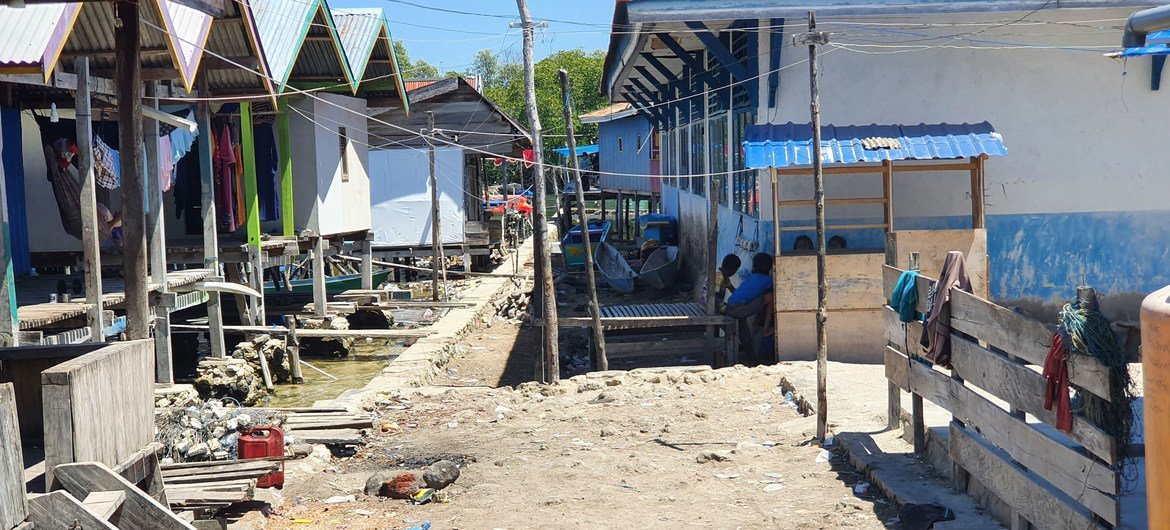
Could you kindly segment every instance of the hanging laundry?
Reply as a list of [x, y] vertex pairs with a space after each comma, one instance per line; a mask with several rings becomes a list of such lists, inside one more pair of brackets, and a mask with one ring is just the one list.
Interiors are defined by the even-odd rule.
[[1069, 379], [1068, 362], [1070, 351], [1061, 331], [1059, 329], [1053, 336], [1052, 342], [1043, 366], [1043, 375], [1046, 380], [1044, 399], [1044, 408], [1051, 411], [1055, 405], [1056, 413], [1056, 428], [1064, 432], [1071, 432], [1072, 418], [1069, 388]]
[[174, 182], [174, 165], [173, 154], [170, 137], [161, 135], [158, 139], [158, 149], [159, 181], [160, 189], [164, 192], [170, 191]]
[[232, 147], [230, 130], [225, 123], [215, 141], [215, 152], [213, 156], [215, 168], [215, 189], [217, 210], [219, 214], [221, 228], [228, 232], [234, 232], [236, 228], [236, 217], [234, 211], [235, 204], [234, 195], [234, 180], [236, 159]]
[[278, 150], [274, 127], [267, 124], [257, 124], [254, 130], [254, 145], [259, 213], [261, 221], [274, 221], [278, 219], [276, 193], [276, 177], [278, 162]]
[[246, 224], [247, 211], [245, 201], [244, 178], [244, 173], [243, 169], [244, 161], [240, 143], [234, 146], [234, 151], [236, 163], [235, 184], [235, 204], [236, 226]]
[[899, 315], [899, 320], [903, 323], [907, 323], [920, 318], [916, 310], [916, 306], [919, 298], [917, 287], [918, 271], [912, 270], [906, 270], [900, 276], [893, 290], [890, 302], [891, 307], [895, 309]]
[[[192, 132], [184, 128], [177, 128], [168, 134], [171, 144], [173, 161], [177, 163], [188, 153], [193, 150], [198, 134], [198, 130]], [[189, 112], [186, 119], [193, 121], [195, 120], [194, 114]]]
[[932, 288], [934, 292], [924, 325], [924, 335], [922, 344], [926, 351], [926, 358], [934, 363], [950, 368], [950, 311], [951, 289], [957, 288], [968, 293], [972, 292], [972, 285], [965, 266], [965, 259], [962, 253], [957, 251], [949, 251], [945, 260], [939, 279]]
[[96, 183], [100, 186], [107, 189], [114, 189], [118, 187], [120, 183], [119, 166], [119, 158], [116, 151], [112, 150], [99, 136], [93, 135], [93, 163]]

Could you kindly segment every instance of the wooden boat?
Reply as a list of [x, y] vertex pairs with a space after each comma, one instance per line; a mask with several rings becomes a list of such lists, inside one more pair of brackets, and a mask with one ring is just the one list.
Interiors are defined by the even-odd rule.
[[[572, 228], [562, 240], [562, 252], [567, 266], [583, 266], [585, 254], [581, 228], [579, 225]], [[605, 242], [612, 226], [610, 222], [590, 221], [588, 225], [588, 233], [592, 244], [595, 259], [600, 243]]]
[[656, 289], [663, 289], [674, 284], [679, 268], [679, 249], [675, 246], [665, 246], [654, 251], [644, 262], [639, 273], [639, 279], [643, 284]]
[[596, 264], [603, 278], [610, 287], [620, 293], [631, 293], [636, 290], [638, 274], [628, 264], [617, 249], [605, 242], [600, 242], [596, 254]]
[[[339, 294], [346, 291], [361, 288], [361, 274], [347, 275], [327, 277], [325, 282], [327, 294]], [[284, 285], [278, 286], [271, 281], [264, 283], [264, 290], [266, 294], [284, 293], [288, 292], [297, 293], [313, 293], [313, 282], [312, 278], [291, 280], [288, 289]], [[388, 278], [392, 271], [388, 270], [378, 271], [373, 274], [373, 285], [378, 286]]]

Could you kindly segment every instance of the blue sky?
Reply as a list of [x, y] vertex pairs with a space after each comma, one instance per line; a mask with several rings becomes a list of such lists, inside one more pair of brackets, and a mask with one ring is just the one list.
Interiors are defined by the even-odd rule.
[[[380, 7], [385, 11], [394, 38], [404, 40], [413, 61], [422, 58], [444, 70], [466, 70], [478, 50], [489, 47], [498, 53], [513, 54], [519, 60], [521, 48], [519, 29], [508, 29], [509, 22], [519, 21], [516, 0], [330, 0], [332, 7]], [[528, 0], [534, 19], [557, 19], [546, 29], [536, 34], [536, 49], [537, 60], [555, 51], [580, 47], [589, 50], [606, 48], [615, 0]], [[408, 5], [416, 4], [451, 10], [511, 17], [505, 18], [457, 14]]]

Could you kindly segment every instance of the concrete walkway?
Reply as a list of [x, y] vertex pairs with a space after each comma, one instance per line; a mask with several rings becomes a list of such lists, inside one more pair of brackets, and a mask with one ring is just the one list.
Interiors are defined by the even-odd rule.
[[[469, 287], [462, 290], [459, 301], [469, 303], [467, 307], [454, 308], [427, 328], [432, 334], [419, 340], [407, 348], [376, 377], [362, 388], [350, 390], [333, 400], [319, 401], [315, 405], [357, 409], [369, 398], [381, 391], [424, 386], [433, 383], [435, 377], [453, 356], [459, 352], [460, 343], [466, 334], [475, 328], [476, 323], [493, 311], [492, 301], [505, 296], [522, 287], [522, 281], [504, 277], [479, 277], [468, 281]], [[517, 260], [521, 273], [530, 272], [533, 259], [532, 239], [530, 238], [495, 270], [501, 273], [511, 273]]]

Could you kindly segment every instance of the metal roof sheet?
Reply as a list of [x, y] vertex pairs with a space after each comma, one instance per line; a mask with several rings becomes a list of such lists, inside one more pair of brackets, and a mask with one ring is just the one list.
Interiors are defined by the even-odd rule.
[[354, 79], [362, 80], [378, 39], [386, 28], [386, 23], [382, 9], [376, 8], [366, 8], [362, 9], [333, 9], [333, 18], [343, 49], [351, 67]]
[[160, 0], [156, 5], [167, 33], [168, 43], [182, 80], [188, 90], [193, 89], [194, 79], [206, 45], [212, 23], [212, 16], [172, 0]]
[[0, 70], [13, 71], [35, 69], [47, 76], [51, 72], [53, 63], [62, 49], [69, 31], [81, 8], [81, 3], [71, 4], [35, 4], [20, 8], [0, 6], [0, 35], [5, 36], [0, 41]]
[[1162, 30], [1147, 34], [1145, 46], [1126, 48], [1120, 52], [1120, 57], [1130, 57], [1154, 55], [1170, 55], [1170, 30]]
[[254, 22], [269, 74], [273, 77], [278, 91], [283, 91], [313, 20], [320, 8], [319, 0], [300, 1], [280, 0], [245, 0]]
[[[841, 126], [822, 126], [821, 152], [824, 164], [849, 164], [904, 160], [952, 159], [983, 155], [1002, 156], [1008, 154], [1002, 138], [987, 121], [979, 124], [945, 124]], [[812, 164], [811, 124], [790, 124], [760, 125], [748, 127], [744, 145], [746, 168], [777, 168]], [[867, 144], [887, 146], [870, 149], [865, 148]]]
[[628, 23], [697, 20], [711, 20], [805, 16], [809, 10], [816, 10], [818, 17], [849, 16], [912, 15], [938, 13], [967, 13], [1050, 10], [1074, 8], [1145, 7], [1152, 3], [1148, 0], [1063, 0], [1059, 2], [1044, 0], [718, 0], [635, 0], [618, 3], [628, 5]]

